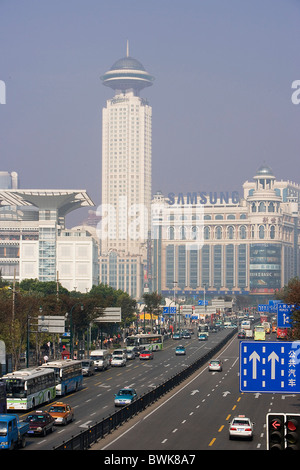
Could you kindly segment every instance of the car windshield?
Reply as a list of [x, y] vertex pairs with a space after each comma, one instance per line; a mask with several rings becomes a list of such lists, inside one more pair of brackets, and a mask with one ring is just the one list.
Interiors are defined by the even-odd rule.
[[35, 422], [44, 422], [46, 421], [46, 417], [43, 415], [29, 415], [26, 419], [26, 421]]
[[7, 423], [5, 422], [0, 422], [0, 436], [6, 436], [7, 432]]
[[211, 364], [214, 365], [219, 365], [220, 363], [220, 361], [214, 360], [216, 361], [211, 361]]
[[61, 406], [52, 406], [49, 411], [49, 412], [60, 413], [64, 413], [65, 411], [65, 407]]
[[132, 390], [128, 390], [124, 389], [126, 390], [121, 390], [118, 392], [118, 396], [131, 395], [133, 395], [133, 391]]

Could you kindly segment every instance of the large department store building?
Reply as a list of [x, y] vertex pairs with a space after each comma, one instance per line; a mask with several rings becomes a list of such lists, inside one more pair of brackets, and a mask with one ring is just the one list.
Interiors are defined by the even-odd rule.
[[287, 181], [277, 181], [271, 169], [264, 164], [259, 169], [251, 182], [244, 182], [242, 198], [236, 190], [231, 193], [205, 193], [171, 194], [167, 196], [157, 193], [152, 200], [152, 220], [153, 256], [152, 289], [166, 296], [197, 296], [205, 291], [207, 295], [238, 294], [270, 295], [287, 283], [290, 278], [299, 275], [299, 205], [300, 185]]

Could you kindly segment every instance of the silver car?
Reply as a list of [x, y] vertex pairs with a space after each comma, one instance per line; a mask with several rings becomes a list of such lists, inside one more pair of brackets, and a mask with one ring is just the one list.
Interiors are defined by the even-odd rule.
[[211, 360], [209, 363], [208, 370], [211, 371], [222, 371], [222, 364], [221, 360]]

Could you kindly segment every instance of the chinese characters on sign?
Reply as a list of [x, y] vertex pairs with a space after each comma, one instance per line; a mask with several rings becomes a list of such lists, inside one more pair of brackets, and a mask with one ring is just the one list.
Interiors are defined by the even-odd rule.
[[289, 328], [292, 326], [291, 323], [291, 314], [293, 310], [295, 307], [295, 305], [288, 304], [284, 303], [280, 303], [278, 304], [277, 305], [277, 327], [282, 328]]
[[283, 343], [277, 342], [272, 342], [258, 343], [254, 341], [245, 342], [240, 341], [240, 390], [243, 392], [261, 392], [284, 393], [300, 393], [300, 341], [288, 342]]

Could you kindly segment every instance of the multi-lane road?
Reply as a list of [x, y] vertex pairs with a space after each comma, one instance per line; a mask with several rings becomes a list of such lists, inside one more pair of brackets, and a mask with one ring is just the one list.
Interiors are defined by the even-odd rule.
[[[223, 372], [209, 372], [206, 364], [192, 376], [157, 402], [108, 436], [92, 446], [92, 450], [179, 450], [266, 449], [265, 422], [267, 412], [300, 412], [300, 404], [297, 396], [291, 396], [253, 393], [243, 395], [239, 390], [239, 341], [235, 335], [217, 356], [223, 361]], [[75, 421], [64, 427], [56, 427], [54, 432], [43, 438], [28, 438], [25, 450], [41, 450], [52, 449], [115, 411], [114, 402], [114, 395], [120, 387], [131, 386], [135, 388], [139, 396], [147, 392], [203, 355], [226, 335], [229, 331], [223, 330], [217, 333], [211, 333], [206, 342], [198, 342], [196, 334], [190, 339], [179, 341], [186, 346], [187, 356], [175, 356], [175, 349], [179, 342], [171, 339], [165, 342], [164, 350], [155, 353], [154, 360], [145, 362], [138, 359], [128, 361], [125, 368], [111, 368], [107, 371], [98, 373], [94, 376], [85, 378], [82, 390], [63, 399], [75, 409]], [[228, 430], [230, 419], [237, 414], [244, 414], [254, 421], [254, 437], [252, 441], [229, 441]]]

